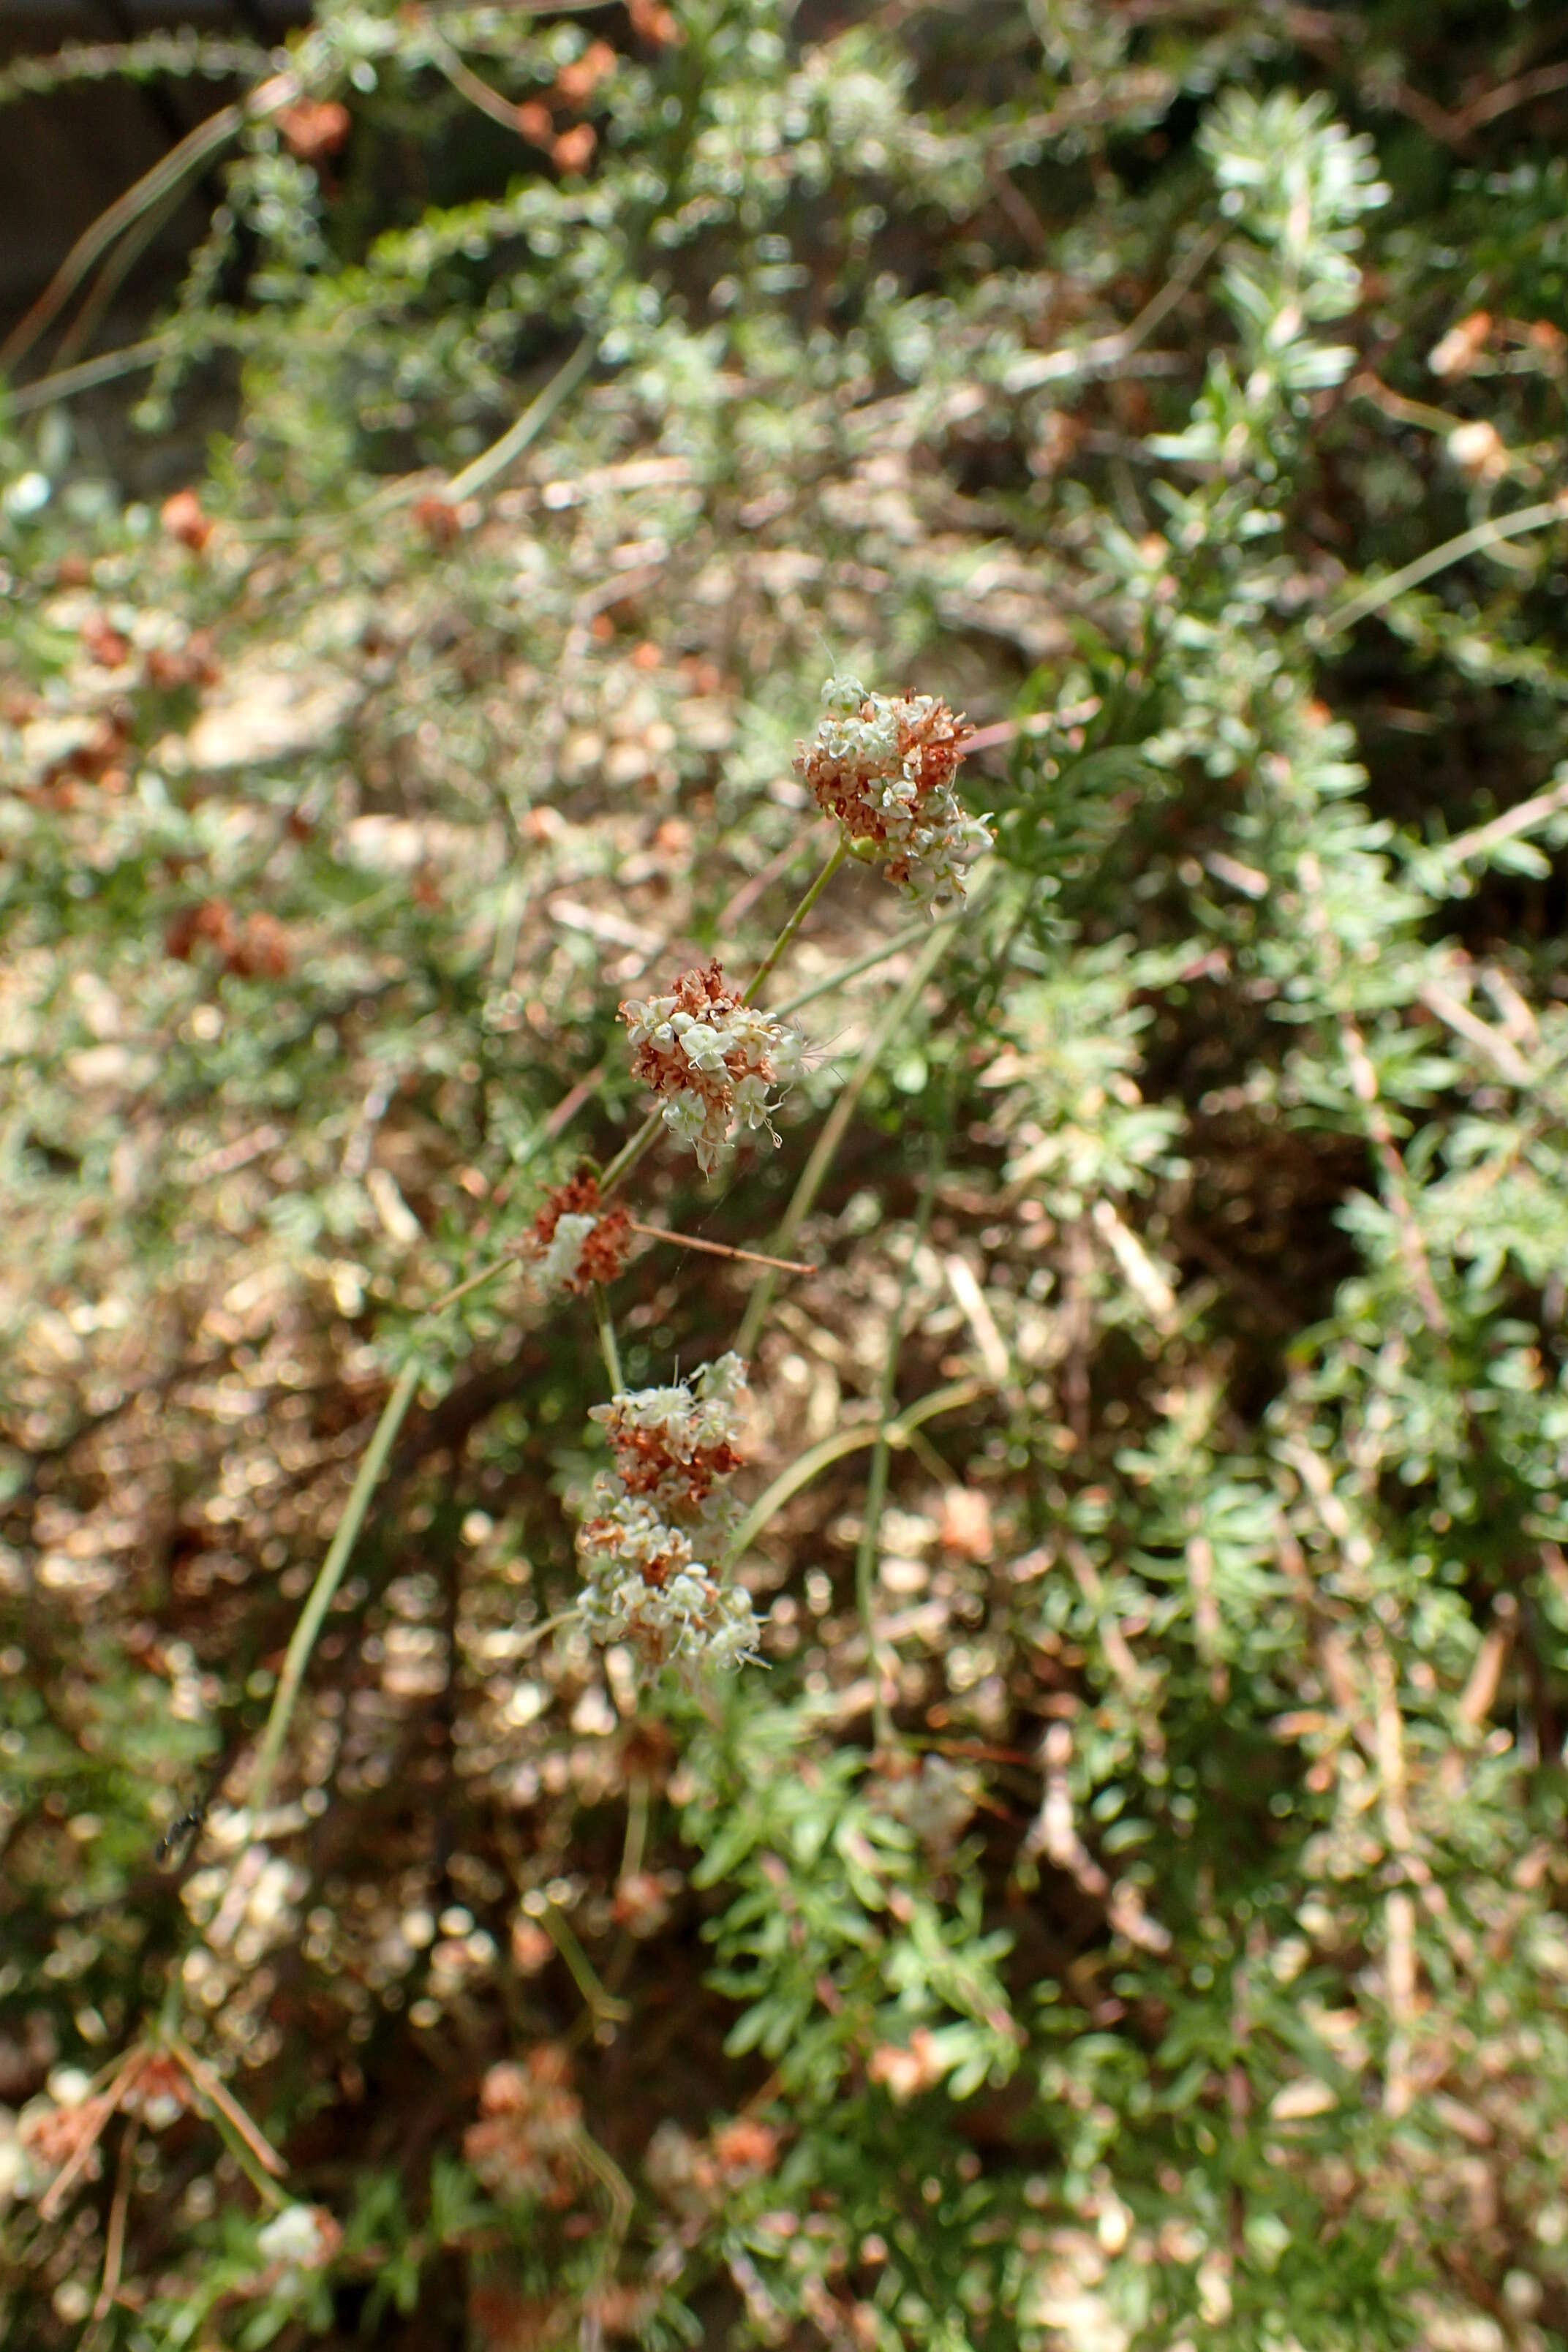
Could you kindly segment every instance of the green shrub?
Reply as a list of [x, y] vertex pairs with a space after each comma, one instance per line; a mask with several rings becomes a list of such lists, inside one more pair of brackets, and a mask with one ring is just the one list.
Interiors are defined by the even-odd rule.
[[[1568, 2026], [1562, 1747], [1568, 1685], [1563, 449], [1562, 35], [1553, 10], [1003, 7], [841, 17], [740, 0], [619, 10], [323, 6], [280, 56], [170, 35], [6, 68], [0, 100], [112, 74], [208, 76], [235, 93], [12, 332], [0, 425], [4, 1163], [0, 1729], [0, 2309], [16, 2347], [695, 2343], [1093, 2352], [1568, 2347]], [[801, 760], [826, 675], [966, 706], [978, 731], [942, 821], [995, 839], [933, 917], [834, 846]], [[717, 962], [804, 1034], [799, 1071], [713, 982], [736, 1144], [708, 1173], [647, 1109], [661, 1013], [619, 1016]], [[210, 220], [155, 320], [98, 351], [122, 283], [189, 180]]]

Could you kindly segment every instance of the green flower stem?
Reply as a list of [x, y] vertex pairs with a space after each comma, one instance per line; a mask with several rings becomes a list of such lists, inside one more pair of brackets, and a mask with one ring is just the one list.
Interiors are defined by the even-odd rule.
[[945, 1159], [945, 1123], [932, 1134], [930, 1163], [921, 1194], [913, 1234], [889, 1331], [879, 1386], [878, 1421], [867, 1485], [855, 1573], [857, 1601], [873, 1685], [873, 1723], [877, 1746], [886, 1746], [892, 1736], [892, 1724], [879, 1668], [874, 1613], [874, 1592], [879, 1530], [888, 1486], [889, 1462], [889, 1418], [892, 1406], [906, 1309], [914, 1277], [915, 1263], [928, 1234], [938, 1179]]
[[454, 505], [473, 495], [501, 473], [538, 436], [591, 369], [598, 351], [597, 338], [589, 335], [582, 341], [530, 405], [506, 432], [447, 484], [446, 499]]
[[648, 1114], [642, 1126], [609, 1163], [599, 1181], [600, 1198], [606, 1198], [635, 1168], [651, 1146], [663, 1122], [661, 1110], [657, 1108]]
[[650, 1789], [647, 1775], [638, 1772], [630, 1777], [627, 1794], [627, 1820], [619, 1879], [623, 1883], [641, 1872], [645, 1853], [650, 1810]]
[[848, 843], [841, 838], [822, 869], [802, 898], [746, 988], [742, 1001], [749, 1004], [754, 1003], [763, 983], [787, 950], [808, 914], [848, 856]]
[[723, 1564], [726, 1570], [738, 1562], [784, 1505], [832, 1464], [862, 1448], [876, 1444], [884, 1431], [889, 1447], [899, 1449], [909, 1444], [921, 1423], [939, 1415], [958, 1410], [988, 1392], [985, 1383], [970, 1376], [931, 1392], [889, 1422], [875, 1421], [835, 1433], [797, 1457], [772, 1482], [747, 1512], [727, 1549]]
[[410, 1357], [397, 1378], [361, 1462], [348, 1501], [321, 1570], [291, 1635], [268, 1721], [247, 1801], [249, 1831], [240, 1859], [254, 1841], [313, 1648], [364, 1522], [370, 1501], [416, 1390], [423, 1368], [417, 1357]]
[[1560, 496], [1500, 518], [1491, 518], [1427, 552], [1390, 575], [1370, 584], [1308, 629], [1310, 641], [1319, 644], [1387, 606], [1405, 592], [1453, 564], [1505, 541], [1548, 526], [1554, 521], [1568, 522], [1568, 498]]
[[599, 1342], [613, 1396], [623, 1392], [624, 1382], [616, 1339], [606, 1294], [603, 1286], [596, 1283], [592, 1287], [593, 1308]]
[[[858, 958], [808, 986], [772, 1009], [775, 1018], [787, 1018], [878, 964], [932, 937], [933, 926], [930, 919], [923, 919], [893, 934]], [[964, 920], [970, 908], [963, 908], [938, 919], [934, 929], [947, 929]]]
[[[773, 1255], [791, 1255], [801, 1225], [814, 1204], [851, 1119], [860, 1096], [889, 1041], [904, 1021], [955, 934], [956, 923], [936, 929], [909, 976], [866, 1041], [860, 1058], [825, 1123], [772, 1244]], [[773, 1274], [765, 1273], [753, 1289], [735, 1344], [736, 1352], [747, 1360], [753, 1351], [776, 1286]]]
[[12, 416], [31, 413], [139, 370], [154, 366], [173, 346], [173, 337], [164, 333], [54, 372], [32, 383], [8, 391], [8, 407]]
[[565, 1916], [555, 1906], [552, 1905], [540, 1916], [540, 1921], [565, 1964], [595, 2020], [620, 2022], [631, 2016], [630, 2006], [609, 1993], [602, 1984]]
[[276, 2212], [280, 2210], [291, 2201], [262, 2168], [238, 2131], [220, 2110], [212, 2108], [208, 2117], [230, 2155], [243, 2171], [264, 2203]]

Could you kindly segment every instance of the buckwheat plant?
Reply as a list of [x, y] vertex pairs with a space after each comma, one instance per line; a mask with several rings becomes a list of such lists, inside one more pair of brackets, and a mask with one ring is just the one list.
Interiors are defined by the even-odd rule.
[[851, 855], [881, 866], [889, 880], [914, 903], [933, 912], [963, 898], [965, 868], [993, 843], [987, 822], [969, 815], [956, 797], [952, 783], [971, 730], [942, 699], [929, 696], [889, 697], [869, 692], [852, 676], [837, 675], [823, 688], [824, 713], [812, 741], [800, 747], [794, 765], [825, 814], [837, 818]]

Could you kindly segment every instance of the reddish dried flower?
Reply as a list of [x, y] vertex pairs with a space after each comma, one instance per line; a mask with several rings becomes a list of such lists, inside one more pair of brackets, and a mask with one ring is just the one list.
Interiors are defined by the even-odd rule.
[[760, 1628], [744, 1589], [715, 1574], [698, 1554], [694, 1538], [710, 1553], [732, 1516], [733, 1505], [714, 1492], [739, 1464], [740, 1406], [744, 1394], [744, 1364], [732, 1352], [700, 1369], [688, 1384], [621, 1392], [589, 1416], [605, 1425], [616, 1461], [615, 1474], [600, 1474], [593, 1491], [596, 1508], [579, 1528], [577, 1549], [585, 1571], [582, 1616], [590, 1633], [602, 1643], [630, 1641], [646, 1670], [654, 1671], [673, 1660], [731, 1669], [754, 1654]]
[[1427, 365], [1433, 373], [1446, 380], [1468, 376], [1477, 366], [1491, 333], [1493, 322], [1489, 312], [1478, 309], [1449, 328], [1428, 355]]
[[447, 500], [438, 495], [428, 495], [417, 499], [412, 509], [412, 518], [432, 545], [438, 549], [448, 548], [460, 536], [462, 525], [458, 510]]
[[163, 502], [160, 511], [161, 527], [165, 534], [197, 554], [204, 551], [212, 535], [214, 524], [204, 509], [197, 493], [187, 487], [173, 494]]
[[211, 899], [184, 909], [171, 920], [164, 933], [165, 954], [175, 960], [189, 961], [198, 944], [214, 944], [225, 957], [230, 952], [238, 937], [232, 909], [226, 900]]
[[313, 166], [340, 152], [346, 143], [352, 125], [348, 109], [336, 100], [305, 99], [279, 110], [275, 119], [279, 130], [291, 153], [301, 162]]
[[213, 685], [221, 673], [209, 632], [194, 632], [182, 646], [155, 646], [147, 654], [143, 671], [148, 683], [163, 691], [173, 691], [194, 686]]
[[624, 1877], [617, 1886], [614, 1902], [615, 1923], [637, 1938], [647, 1937], [658, 1934], [668, 1923], [671, 1913], [670, 1900], [660, 1877], [652, 1872], [639, 1871]]
[[903, 2102], [940, 2082], [946, 2071], [931, 2033], [925, 2028], [915, 2028], [907, 2048], [893, 2044], [879, 2044], [872, 2053], [866, 2069], [870, 2083], [886, 2086], [896, 2102]]
[[603, 1423], [616, 1462], [616, 1474], [627, 1494], [652, 1498], [664, 1508], [697, 1514], [716, 1486], [742, 1465], [732, 1418], [735, 1401], [743, 1396], [743, 1370], [731, 1355], [705, 1371], [725, 1370], [714, 1391], [715, 1402], [692, 1408], [690, 1396], [683, 1390], [654, 1390], [618, 1393], [608, 1404], [592, 1409], [591, 1417]]
[[239, 938], [226, 958], [228, 971], [237, 977], [279, 979], [286, 977], [292, 967], [292, 956], [287, 932], [278, 919], [264, 911], [247, 917]]
[[195, 2105], [195, 2096], [188, 2074], [176, 2060], [164, 2053], [150, 2050], [143, 2054], [130, 2079], [123, 2084], [120, 2103], [126, 2113], [139, 2115], [153, 2129], [163, 2127]]
[[670, 46], [681, 39], [680, 28], [672, 10], [658, 0], [627, 0], [629, 16], [634, 34], [656, 47]]
[[982, 1489], [954, 1486], [943, 1490], [939, 1522], [939, 1538], [942, 1545], [974, 1561], [984, 1563], [993, 1559], [995, 1546], [989, 1499]]
[[549, 107], [544, 101], [536, 99], [520, 102], [515, 109], [516, 125], [521, 134], [533, 143], [542, 147], [551, 147], [555, 136], [553, 121]]
[[603, 39], [592, 41], [578, 58], [559, 69], [554, 85], [554, 94], [559, 102], [571, 107], [580, 107], [590, 99], [601, 81], [614, 71], [618, 61], [616, 51]]
[[523, 1914], [514, 1922], [510, 1935], [511, 1959], [521, 1975], [536, 1976], [552, 1958], [555, 1948], [546, 1930]]
[[118, 668], [129, 658], [131, 649], [130, 641], [101, 614], [94, 613], [88, 615], [80, 625], [79, 635], [83, 649], [93, 662], [103, 667]]
[[51, 2170], [57, 2172], [91, 2148], [83, 2168], [87, 2178], [97, 2179], [101, 2167], [95, 2144], [113, 2110], [109, 2097], [100, 2094], [71, 2105], [49, 2104], [24, 2113], [18, 2123], [18, 2137], [27, 2153]]
[[580, 2174], [581, 2104], [570, 2088], [570, 2058], [558, 2046], [545, 2044], [533, 2051], [524, 2064], [506, 2061], [489, 2069], [480, 2086], [481, 2120], [469, 2126], [464, 2137], [464, 2154], [482, 2180], [498, 2194], [558, 2203], [568, 2200]]
[[755, 2118], [741, 2116], [715, 2127], [711, 2134], [712, 2150], [721, 2170], [728, 2178], [770, 2170], [776, 2159], [782, 2136], [777, 2129]]
[[621, 1272], [630, 1245], [631, 1227], [627, 1213], [620, 1208], [601, 1209], [597, 1181], [585, 1170], [549, 1193], [524, 1242], [525, 1255], [539, 1260], [548, 1286], [562, 1286], [582, 1296], [595, 1284], [608, 1284]]
[[46, 787], [61, 783], [68, 776], [97, 783], [103, 789], [111, 792], [123, 789], [126, 780], [123, 761], [130, 737], [129, 712], [123, 705], [101, 715], [89, 738], [47, 771], [43, 781]]
[[559, 170], [567, 174], [581, 173], [586, 170], [596, 150], [597, 135], [592, 125], [584, 122], [575, 125], [560, 134], [554, 141], [551, 151], [552, 160]]
[[239, 925], [228, 901], [211, 898], [175, 916], [165, 930], [164, 950], [171, 958], [188, 961], [198, 945], [210, 945], [219, 956], [226, 971], [237, 977], [282, 979], [291, 969], [292, 956], [287, 932], [279, 919], [266, 912], [254, 913]]

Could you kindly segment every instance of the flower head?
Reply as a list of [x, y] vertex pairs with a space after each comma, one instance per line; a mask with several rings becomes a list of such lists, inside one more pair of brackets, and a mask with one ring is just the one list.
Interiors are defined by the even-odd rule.
[[799, 1066], [799, 1040], [787, 1026], [751, 1005], [727, 985], [717, 961], [680, 974], [671, 993], [622, 1003], [619, 1015], [628, 1027], [634, 1050], [632, 1072], [662, 1098], [664, 1121], [677, 1140], [693, 1150], [704, 1173], [710, 1173], [736, 1130], [764, 1130], [778, 1143], [771, 1120], [770, 1089], [791, 1081]]
[[464, 2135], [464, 2155], [486, 2186], [502, 2197], [560, 2204], [569, 2201], [580, 2174], [581, 2103], [571, 2087], [570, 2063], [561, 2047], [546, 2043], [533, 2049], [523, 2063], [503, 2062], [491, 2066], [480, 2083], [480, 2117]]
[[748, 1594], [721, 1577], [700, 1555], [716, 1551], [734, 1512], [723, 1488], [742, 1459], [739, 1443], [745, 1366], [730, 1353], [696, 1372], [690, 1383], [621, 1392], [592, 1413], [606, 1429], [616, 1467], [595, 1482], [592, 1510], [578, 1530], [577, 1549], [586, 1577], [582, 1612], [590, 1633], [605, 1643], [627, 1641], [649, 1672], [675, 1661], [728, 1670], [755, 1654], [759, 1628]]
[[879, 864], [906, 897], [931, 910], [963, 898], [963, 869], [992, 843], [988, 825], [965, 813], [952, 785], [970, 731], [964, 719], [936, 697], [889, 697], [869, 693], [858, 679], [841, 675], [828, 681], [823, 693], [824, 715], [810, 743], [800, 746], [794, 765], [826, 814], [837, 818], [848, 844]]
[[538, 1264], [546, 1289], [563, 1287], [583, 1295], [595, 1283], [607, 1284], [621, 1271], [630, 1242], [631, 1225], [624, 1209], [601, 1207], [597, 1181], [584, 1171], [550, 1192], [523, 1241], [523, 1254]]
[[281, 2265], [285, 2271], [316, 2270], [324, 2267], [331, 2259], [342, 2241], [342, 2231], [334, 2217], [322, 2207], [293, 2203], [283, 2206], [258, 2233], [258, 2248], [266, 2261]]

